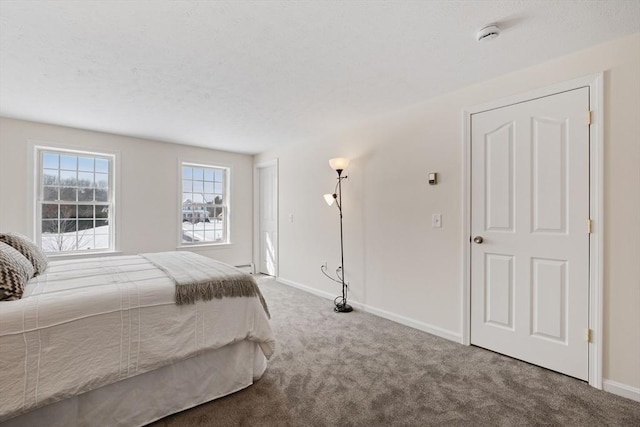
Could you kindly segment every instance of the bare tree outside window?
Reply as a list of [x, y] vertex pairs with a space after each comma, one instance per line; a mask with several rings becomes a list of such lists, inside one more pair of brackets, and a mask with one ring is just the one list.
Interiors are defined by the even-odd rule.
[[113, 214], [112, 195], [110, 180], [112, 158], [102, 155], [46, 150], [40, 152], [40, 189], [39, 193], [40, 239], [44, 252], [74, 252], [92, 250], [108, 250], [111, 246], [113, 230], [109, 223]]

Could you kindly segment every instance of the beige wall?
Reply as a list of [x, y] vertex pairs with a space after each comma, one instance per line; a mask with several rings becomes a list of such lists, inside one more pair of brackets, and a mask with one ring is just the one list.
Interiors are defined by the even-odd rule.
[[[332, 138], [273, 150], [256, 157], [256, 163], [279, 158], [280, 212], [280, 276], [287, 281], [308, 286], [317, 292], [338, 295], [340, 288], [322, 276], [319, 267], [325, 260], [335, 267], [339, 260], [338, 219], [336, 209], [326, 207], [321, 195], [333, 189], [335, 175], [326, 162], [330, 157], [343, 156], [353, 159], [344, 188], [345, 224], [345, 269], [353, 300], [454, 340], [461, 336], [463, 153], [462, 112], [465, 108], [603, 71], [605, 113], [604, 136], [604, 215], [604, 378], [640, 390], [640, 136], [640, 33], [631, 36], [434, 98], [421, 105]], [[431, 228], [430, 217], [435, 212], [442, 213], [442, 229]], [[440, 184], [434, 187], [427, 185], [427, 172], [439, 172]]]
[[99, 151], [103, 150], [119, 152], [120, 180], [119, 204], [116, 208], [120, 221], [120, 234], [119, 249], [125, 254], [175, 250], [178, 244], [180, 222], [178, 205], [179, 201], [179, 160], [203, 163], [218, 164], [231, 167], [231, 245], [194, 249], [200, 253], [234, 265], [250, 264], [252, 256], [252, 183], [253, 161], [251, 156], [172, 144], [161, 142], [24, 121], [0, 118], [0, 231], [17, 231], [30, 235], [33, 221], [30, 199], [32, 191], [27, 185], [33, 173], [28, 166], [32, 152], [29, 141], [35, 141], [39, 144]]

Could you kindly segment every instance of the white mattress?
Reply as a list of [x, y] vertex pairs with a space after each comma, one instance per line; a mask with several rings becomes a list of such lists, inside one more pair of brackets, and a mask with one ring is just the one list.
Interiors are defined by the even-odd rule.
[[267, 358], [273, 353], [274, 338], [266, 315], [257, 297], [226, 298], [188, 305], [175, 305], [174, 300], [175, 283], [162, 271], [140, 256], [114, 257], [52, 262], [44, 274], [30, 281], [21, 300], [1, 302], [0, 308], [0, 420], [131, 377], [201, 354], [207, 350], [220, 348], [230, 343], [246, 340], [257, 342]]

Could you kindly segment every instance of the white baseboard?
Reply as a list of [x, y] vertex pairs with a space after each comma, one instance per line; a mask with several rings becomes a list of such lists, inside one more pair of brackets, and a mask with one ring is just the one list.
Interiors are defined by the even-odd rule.
[[640, 402], [640, 388], [636, 388], [631, 386], [606, 379], [603, 379], [603, 390], [619, 396], [627, 398], [635, 401]]
[[[348, 302], [355, 308], [363, 311], [395, 322], [454, 342], [462, 343], [462, 335], [436, 326], [435, 326], [393, 313], [351, 300]], [[281, 283], [330, 300], [334, 299], [336, 295], [309, 287], [281, 277], [277, 277], [276, 280]]]
[[462, 344], [462, 336], [459, 334], [436, 326], [383, 310], [356, 302], [350, 302], [353, 307], [369, 313], [424, 332], [452, 341]]
[[296, 288], [323, 298], [333, 300], [336, 295], [323, 291], [312, 288], [284, 278], [280, 277], [276, 277], [276, 281], [289, 286]]

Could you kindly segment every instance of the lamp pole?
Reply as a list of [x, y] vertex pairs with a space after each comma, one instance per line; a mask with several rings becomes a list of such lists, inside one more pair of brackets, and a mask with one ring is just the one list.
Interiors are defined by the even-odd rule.
[[335, 312], [350, 312], [354, 309], [349, 305], [347, 303], [347, 287], [344, 278], [345, 278], [344, 267], [344, 256], [343, 233], [343, 222], [342, 201], [342, 197], [341, 182], [343, 178], [341, 177], [342, 169], [337, 169], [338, 177], [338, 205], [340, 217], [340, 235], [341, 257], [341, 277], [340, 277], [342, 285], [342, 302], [335, 304]]
[[345, 281], [344, 268], [344, 245], [343, 222], [342, 199], [342, 180], [347, 178], [347, 176], [342, 177], [342, 172], [346, 169], [349, 164], [349, 158], [334, 158], [329, 160], [329, 164], [338, 173], [338, 182], [334, 190], [333, 194], [325, 194], [324, 199], [330, 207], [335, 202], [339, 210], [340, 220], [340, 239], [341, 261], [340, 267], [336, 271], [336, 277], [327, 274], [327, 266], [326, 262], [321, 266], [321, 270], [324, 275], [333, 281], [342, 285], [342, 295], [334, 298], [334, 311], [341, 313], [352, 312], [353, 308], [347, 304], [348, 287]]

